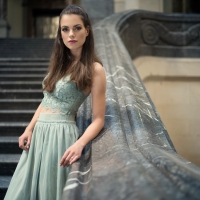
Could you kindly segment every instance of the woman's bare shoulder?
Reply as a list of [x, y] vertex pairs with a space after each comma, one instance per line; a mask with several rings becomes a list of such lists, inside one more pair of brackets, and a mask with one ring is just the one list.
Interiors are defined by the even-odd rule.
[[105, 73], [104, 69], [102, 65], [103, 64], [97, 63], [99, 62], [94, 62], [94, 71], [96, 75], [106, 74]]
[[95, 91], [96, 92], [102, 91], [103, 93], [105, 92], [106, 84], [106, 76], [105, 71], [103, 67], [100, 63], [96, 62], [94, 64], [94, 72], [93, 83], [92, 88], [93, 90], [94, 88], [93, 93], [95, 89]]

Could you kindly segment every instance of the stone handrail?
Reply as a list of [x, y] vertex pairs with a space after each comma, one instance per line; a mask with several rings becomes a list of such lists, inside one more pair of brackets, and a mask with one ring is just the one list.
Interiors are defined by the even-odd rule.
[[[199, 41], [199, 25], [200, 17], [195, 15], [191, 15], [193, 20], [188, 20], [186, 15], [177, 15], [172, 19], [173, 15], [167, 15], [142, 11], [125, 11], [127, 12], [115, 14], [101, 21], [95, 25], [94, 29], [96, 48], [105, 68], [107, 81], [105, 126], [96, 138], [91, 143], [87, 145], [80, 160], [73, 164], [66, 185], [64, 189], [63, 200], [70, 199], [74, 199], [100, 200], [107, 199], [111, 200], [134, 199], [178, 199], [182, 200], [187, 199], [199, 199], [200, 193], [200, 168], [179, 156], [176, 152], [167, 132], [133, 64], [132, 59], [142, 55], [171, 56], [176, 50], [176, 55], [183, 57], [183, 56], [194, 57], [200, 54]], [[80, 108], [77, 119], [77, 123], [82, 133], [91, 122], [91, 100], [89, 97], [86, 102]], [[184, 21], [193, 25], [189, 26], [187, 23], [187, 28], [174, 31], [170, 30], [170, 23], [176, 24], [178, 17]], [[164, 19], [166, 27], [160, 22]], [[169, 46], [163, 50], [163, 46]], [[184, 45], [190, 45], [185, 48]], [[191, 54], [193, 49], [194, 55]]]

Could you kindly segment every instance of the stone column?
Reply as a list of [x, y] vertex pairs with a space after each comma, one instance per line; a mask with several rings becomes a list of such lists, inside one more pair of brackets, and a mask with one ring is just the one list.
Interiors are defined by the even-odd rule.
[[0, 0], [0, 19], [6, 19], [6, 13], [7, 5], [6, 7], [7, 3], [6, 0]]
[[81, 6], [85, 9], [89, 16], [93, 24], [110, 15], [113, 14], [114, 10], [114, 7], [113, 0], [100, 0], [96, 1], [92, 0], [80, 0]]
[[8, 34], [9, 26], [6, 19], [7, 15], [7, 1], [5, 0], [0, 0], [0, 37], [8, 37]]

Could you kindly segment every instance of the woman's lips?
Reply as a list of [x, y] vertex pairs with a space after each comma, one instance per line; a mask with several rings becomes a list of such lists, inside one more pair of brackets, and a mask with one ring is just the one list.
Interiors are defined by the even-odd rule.
[[78, 41], [74, 40], [67, 41], [71, 44], [76, 43]]

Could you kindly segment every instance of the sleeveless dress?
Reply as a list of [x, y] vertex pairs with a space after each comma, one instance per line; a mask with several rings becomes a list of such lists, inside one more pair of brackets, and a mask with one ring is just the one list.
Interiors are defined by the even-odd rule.
[[23, 152], [11, 181], [4, 200], [62, 200], [62, 194], [69, 171], [69, 167], [61, 167], [59, 163], [66, 149], [72, 145], [79, 137], [79, 131], [75, 122], [75, 116], [79, 107], [86, 98], [87, 96], [84, 92], [77, 89], [75, 83], [70, 81], [70, 76], [67, 76], [59, 80], [56, 84], [54, 91], [51, 94], [44, 90], [44, 97], [41, 104], [43, 108], [49, 109], [52, 113], [40, 113], [39, 117], [35, 125], [29, 150]]

